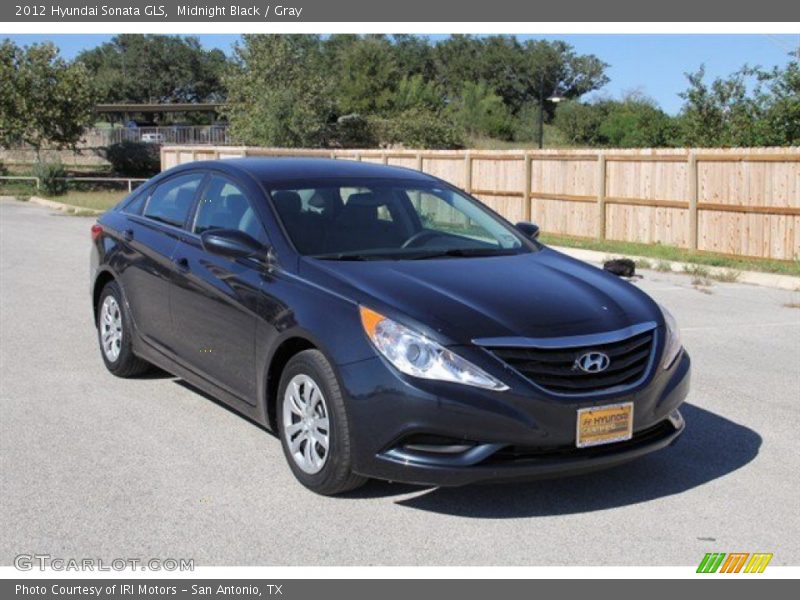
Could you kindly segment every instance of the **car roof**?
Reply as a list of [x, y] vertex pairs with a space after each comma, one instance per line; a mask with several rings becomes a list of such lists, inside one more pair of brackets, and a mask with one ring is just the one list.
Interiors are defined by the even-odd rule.
[[412, 169], [373, 163], [341, 159], [294, 157], [248, 157], [186, 163], [170, 170], [172, 172], [195, 168], [212, 168], [230, 172], [245, 173], [262, 182], [283, 181], [334, 178], [373, 178], [414, 180], [422, 182], [439, 182], [437, 178]]

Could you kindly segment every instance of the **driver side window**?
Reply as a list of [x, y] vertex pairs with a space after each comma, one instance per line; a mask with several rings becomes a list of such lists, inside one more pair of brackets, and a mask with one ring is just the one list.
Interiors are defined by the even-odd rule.
[[225, 229], [242, 231], [262, 243], [267, 243], [267, 237], [257, 215], [250, 202], [239, 186], [223, 176], [213, 175], [202, 192], [195, 217], [193, 229], [194, 233], [198, 234], [215, 229]]

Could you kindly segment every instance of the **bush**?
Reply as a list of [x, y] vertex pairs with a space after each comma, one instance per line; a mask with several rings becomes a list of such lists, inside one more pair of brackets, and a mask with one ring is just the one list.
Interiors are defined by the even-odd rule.
[[40, 188], [47, 196], [58, 196], [66, 194], [68, 187], [66, 179], [68, 173], [60, 161], [50, 162], [45, 162], [41, 161], [36, 163], [33, 169], [33, 176], [39, 177]]
[[603, 145], [604, 139], [600, 132], [600, 128], [608, 113], [608, 104], [600, 102], [590, 104], [573, 101], [569, 101], [558, 105], [553, 123], [564, 135], [568, 143], [578, 145], [598, 146]]
[[463, 135], [461, 129], [444, 115], [422, 109], [410, 109], [390, 118], [375, 118], [371, 119], [376, 137], [382, 146], [393, 145], [399, 145], [410, 148], [435, 149], [447, 149], [463, 147]]
[[379, 143], [375, 135], [375, 128], [372, 122], [358, 114], [352, 114], [338, 117], [333, 133], [332, 145], [348, 148], [366, 148], [375, 146]]
[[106, 158], [111, 163], [113, 171], [121, 176], [141, 178], [150, 177], [157, 174], [160, 170], [160, 147], [156, 144], [128, 141], [124, 141], [109, 146], [106, 151]]

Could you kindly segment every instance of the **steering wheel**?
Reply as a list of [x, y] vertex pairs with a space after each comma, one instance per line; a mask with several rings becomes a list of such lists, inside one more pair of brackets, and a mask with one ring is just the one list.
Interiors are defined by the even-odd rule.
[[434, 238], [439, 236], [439, 233], [437, 232], [427, 230], [423, 230], [414, 234], [410, 237], [403, 243], [401, 247], [403, 249], [416, 247], [422, 245], [422, 240], [426, 241]]

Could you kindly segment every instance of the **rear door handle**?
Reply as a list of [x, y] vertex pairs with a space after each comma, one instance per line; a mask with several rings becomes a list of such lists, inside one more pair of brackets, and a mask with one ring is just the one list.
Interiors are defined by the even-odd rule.
[[174, 259], [174, 263], [178, 269], [183, 272], [186, 272], [190, 270], [190, 267], [188, 259], [184, 257]]
[[126, 241], [132, 241], [134, 238], [134, 231], [131, 229], [127, 229], [123, 231], [123, 236]]

